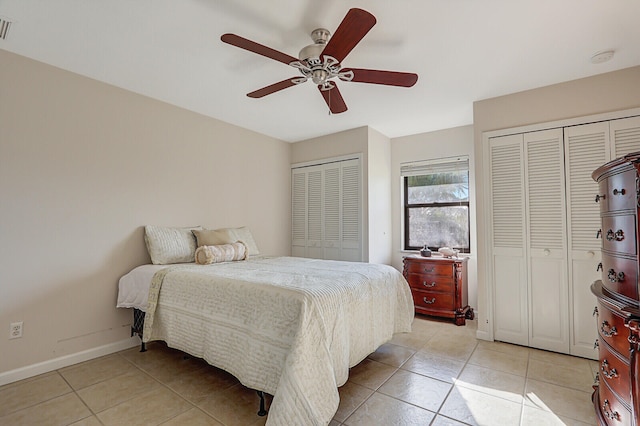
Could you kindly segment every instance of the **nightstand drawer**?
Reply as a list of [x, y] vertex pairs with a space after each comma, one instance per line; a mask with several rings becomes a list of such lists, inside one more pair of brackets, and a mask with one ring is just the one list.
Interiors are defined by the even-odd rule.
[[630, 383], [628, 379], [630, 376], [630, 370], [628, 361], [623, 358], [610, 348], [608, 344], [603, 342], [599, 344], [599, 358], [600, 362], [599, 373], [599, 381], [606, 381], [609, 386], [612, 390], [619, 398], [628, 402], [630, 391]]
[[439, 264], [435, 262], [424, 262], [410, 262], [407, 266], [407, 272], [410, 274], [414, 273], [417, 274], [427, 274], [431, 276], [449, 277], [450, 279], [454, 273], [454, 267], [451, 263]]
[[598, 305], [598, 311], [597, 326], [600, 340], [603, 340], [620, 354], [629, 354], [629, 343], [626, 337], [629, 333], [624, 324], [624, 318], [614, 314], [607, 306], [599, 302]]
[[408, 282], [411, 288], [418, 290], [436, 291], [443, 292], [452, 292], [454, 289], [454, 277], [452, 276], [444, 277], [430, 273], [421, 274], [413, 273], [409, 273], [407, 279]]
[[415, 306], [431, 310], [445, 310], [450, 311], [454, 309], [454, 295], [450, 293], [444, 293], [420, 291], [412, 291]]

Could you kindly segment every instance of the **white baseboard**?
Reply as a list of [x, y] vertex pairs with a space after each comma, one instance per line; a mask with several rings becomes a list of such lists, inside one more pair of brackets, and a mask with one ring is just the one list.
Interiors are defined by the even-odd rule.
[[478, 330], [476, 332], [476, 338], [480, 340], [492, 341], [494, 340], [490, 333], [486, 331]]
[[46, 361], [1, 373], [0, 374], [0, 386], [17, 381], [52, 371], [78, 363], [114, 353], [140, 345], [140, 339], [135, 336], [124, 340], [105, 345]]

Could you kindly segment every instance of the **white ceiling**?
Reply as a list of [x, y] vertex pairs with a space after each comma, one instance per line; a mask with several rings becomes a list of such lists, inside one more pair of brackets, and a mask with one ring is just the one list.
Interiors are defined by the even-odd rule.
[[[14, 22], [6, 40], [0, 40], [0, 48], [286, 141], [292, 142], [367, 125], [392, 138], [472, 123], [472, 102], [484, 99], [633, 66], [640, 65], [640, 0], [363, 0], [357, 1], [315, 0], [0, 0], [0, 16]], [[320, 26], [335, 31], [350, 6], [363, 8], [377, 17], [377, 24], [343, 62], [343, 66], [412, 72], [419, 74], [418, 83], [410, 89], [358, 83], [337, 82], [349, 109], [343, 114], [329, 115], [324, 101], [311, 81], [256, 100], [246, 97], [247, 93], [298, 74], [294, 68], [221, 42], [220, 35], [231, 32], [293, 56], [311, 41], [309, 33]], [[598, 65], [589, 62], [595, 52], [613, 48], [617, 52], [612, 60]]]

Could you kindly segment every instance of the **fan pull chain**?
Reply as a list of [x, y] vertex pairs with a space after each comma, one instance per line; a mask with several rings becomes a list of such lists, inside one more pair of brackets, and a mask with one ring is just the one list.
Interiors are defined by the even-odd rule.
[[331, 88], [328, 92], [328, 97], [329, 103], [328, 101], [329, 107], [328, 112], [328, 116], [331, 116]]

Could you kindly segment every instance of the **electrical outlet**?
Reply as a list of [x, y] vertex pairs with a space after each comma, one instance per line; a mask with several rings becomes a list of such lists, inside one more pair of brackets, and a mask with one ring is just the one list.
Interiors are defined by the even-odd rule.
[[10, 323], [9, 338], [10, 339], [21, 338], [23, 334], [23, 321], [18, 321], [20, 322], [16, 322]]

